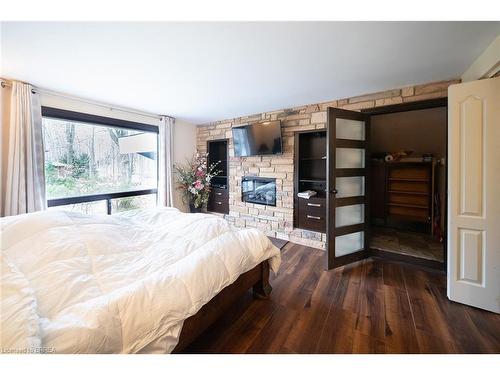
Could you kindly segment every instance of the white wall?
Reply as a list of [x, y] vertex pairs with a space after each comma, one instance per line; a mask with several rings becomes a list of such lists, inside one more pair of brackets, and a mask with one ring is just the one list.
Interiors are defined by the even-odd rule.
[[[132, 113], [111, 107], [103, 106], [80, 100], [76, 98], [65, 97], [41, 92], [41, 102], [42, 106], [46, 106], [92, 114], [101, 116], [117, 118], [124, 120], [139, 122], [157, 126], [159, 121], [159, 116]], [[174, 148], [174, 163], [184, 162], [188, 158], [192, 156], [196, 149], [196, 125], [179, 120], [176, 120], [174, 128], [174, 138], [173, 142]], [[187, 206], [183, 204], [179, 191], [174, 190], [174, 206], [183, 211], [187, 211]], [[176, 184], [176, 177], [174, 174], [174, 189]]]
[[[176, 120], [174, 130], [174, 163], [184, 163], [188, 159], [192, 157], [196, 150], [196, 125], [180, 120]], [[176, 189], [174, 192], [174, 206], [183, 211], [187, 211], [187, 206], [182, 201], [181, 193]], [[177, 179], [174, 173], [174, 185], [177, 186]]]
[[462, 81], [464, 82], [490, 77], [500, 70], [500, 34], [486, 49], [462, 75]]

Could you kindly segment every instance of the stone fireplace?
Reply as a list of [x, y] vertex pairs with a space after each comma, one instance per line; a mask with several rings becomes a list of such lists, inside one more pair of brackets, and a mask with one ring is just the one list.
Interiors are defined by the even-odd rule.
[[242, 202], [252, 203], [257, 204], [269, 206], [276, 206], [276, 178], [265, 178], [253, 176], [243, 176], [241, 182], [241, 196]]

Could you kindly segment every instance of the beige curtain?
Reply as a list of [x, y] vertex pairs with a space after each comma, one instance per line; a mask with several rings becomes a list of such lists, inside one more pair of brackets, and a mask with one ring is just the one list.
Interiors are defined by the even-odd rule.
[[1, 216], [7, 216], [14, 215], [42, 210], [46, 208], [42, 127], [41, 107], [38, 94], [34, 93], [31, 85], [24, 83], [13, 81], [11, 87], [2, 87], [2, 140], [1, 205], [0, 210]]
[[159, 126], [158, 167], [158, 205], [162, 206], [173, 207], [173, 131], [175, 119], [167, 116], [162, 116]]

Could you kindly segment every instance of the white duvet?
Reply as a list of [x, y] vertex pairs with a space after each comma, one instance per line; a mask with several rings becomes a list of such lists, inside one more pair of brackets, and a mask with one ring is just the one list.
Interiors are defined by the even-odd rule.
[[236, 280], [240, 275], [268, 258], [272, 270], [276, 272], [280, 262], [279, 250], [270, 243], [269, 239], [256, 229], [233, 231], [226, 221], [211, 215], [201, 214], [185, 214], [170, 208], [160, 208], [153, 210], [136, 211], [110, 216], [87, 216], [63, 211], [48, 211], [5, 218], [1, 218], [1, 348], [3, 352], [112, 353], [127, 353], [156, 351], [160, 342], [162, 351], [171, 352], [177, 343], [184, 320], [195, 313], [222, 289]]

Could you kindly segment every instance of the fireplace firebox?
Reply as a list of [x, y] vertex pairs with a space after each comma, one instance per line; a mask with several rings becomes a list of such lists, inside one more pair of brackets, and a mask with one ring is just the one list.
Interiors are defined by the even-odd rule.
[[276, 206], [276, 179], [270, 178], [265, 178], [250, 176], [242, 177], [242, 181], [241, 185], [242, 189], [242, 201], [252, 203], [265, 205], [272, 206]]

